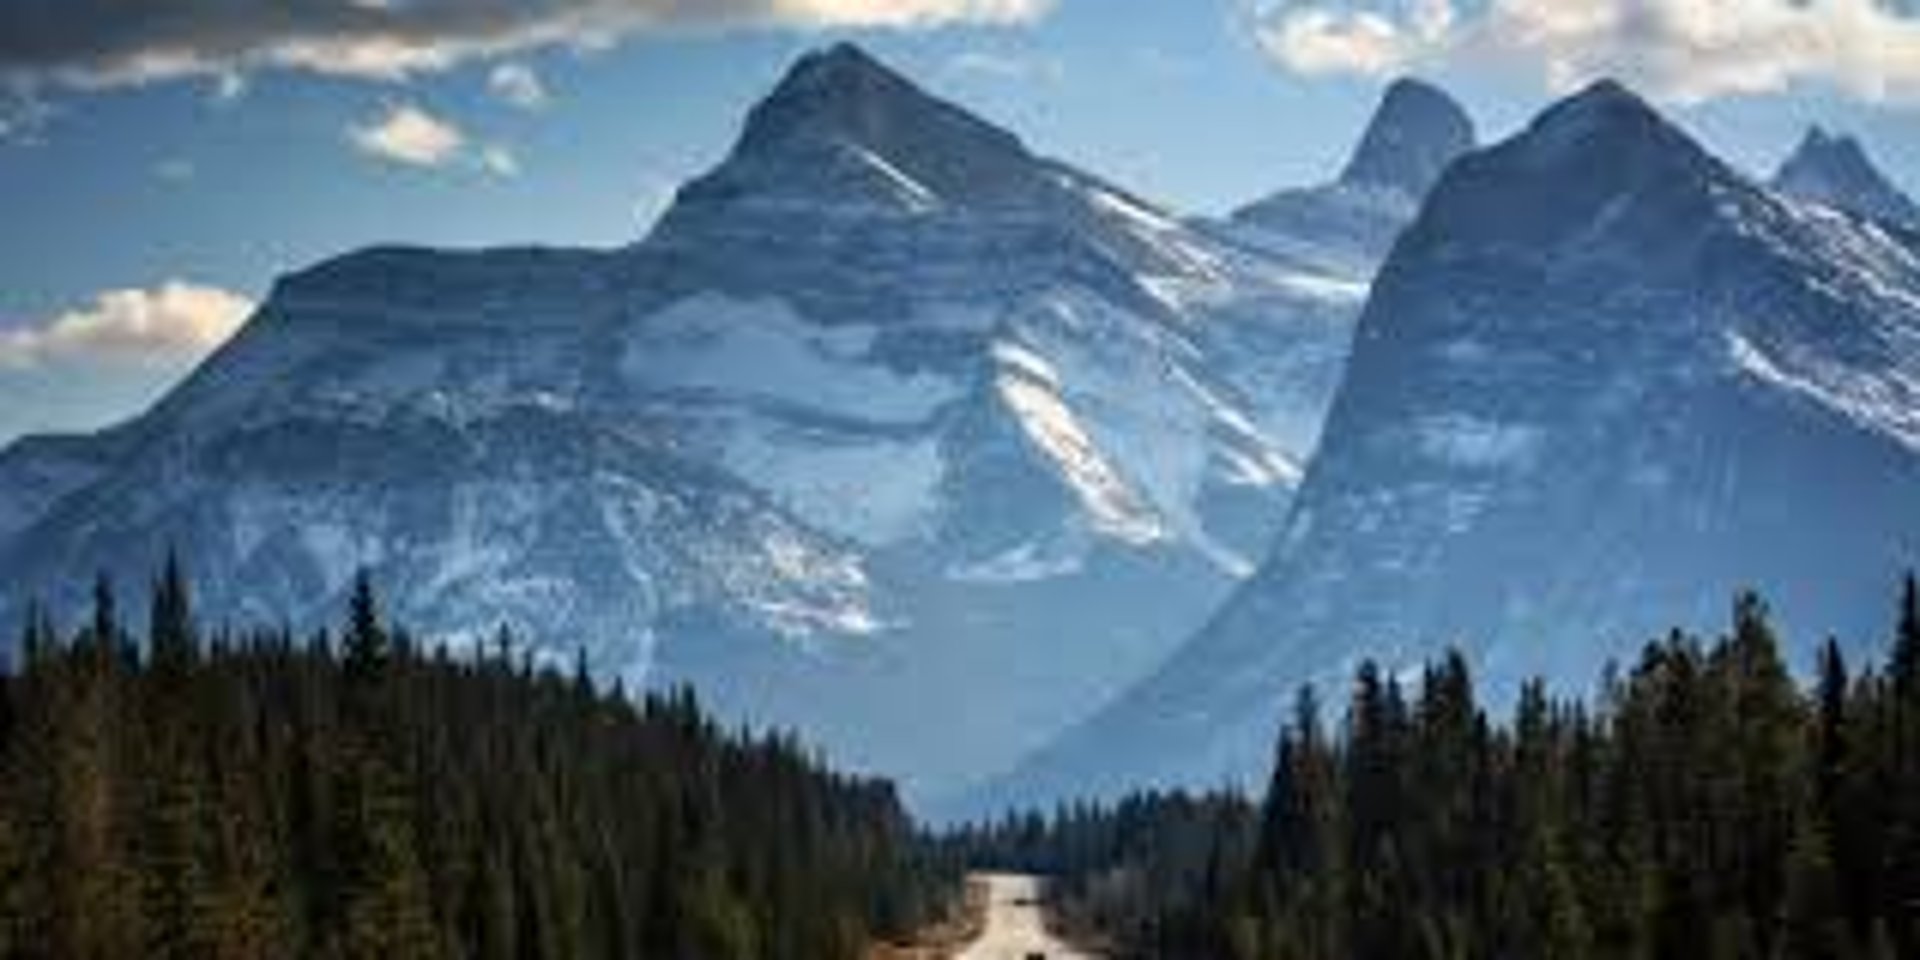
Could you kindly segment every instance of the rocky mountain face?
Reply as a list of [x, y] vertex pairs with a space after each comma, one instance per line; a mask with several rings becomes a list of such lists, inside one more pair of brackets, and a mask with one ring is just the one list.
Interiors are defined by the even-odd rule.
[[1881, 172], [1858, 141], [1850, 136], [1834, 135], [1817, 126], [1810, 129], [1801, 143], [1777, 171], [1772, 182], [1779, 192], [1909, 229], [1920, 229], [1920, 207]]
[[408, 623], [459, 648], [510, 627], [543, 658], [568, 662], [582, 648], [598, 671], [637, 682], [693, 681], [728, 716], [797, 728], [843, 763], [897, 773], [922, 797], [1003, 767], [1147, 672], [1248, 574], [1277, 530], [1342, 371], [1366, 281], [1220, 240], [1111, 185], [1028, 151], [1016, 137], [930, 95], [852, 46], [806, 56], [753, 112], [725, 162], [685, 187], [650, 236], [622, 250], [361, 250], [282, 279], [242, 332], [145, 416], [98, 436], [29, 439], [0, 454], [0, 622], [13, 622], [30, 595], [74, 614], [95, 568], [134, 591], [172, 546], [189, 559], [213, 618], [308, 628], [335, 621], [354, 571], [366, 567]]
[[1529, 677], [1588, 678], [1673, 627], [1718, 630], [1735, 590], [1757, 587], [1772, 601], [1800, 665], [1830, 630], [1846, 643], [1873, 647], [1891, 626], [1883, 598], [1920, 553], [1912, 509], [1920, 489], [1920, 239], [1865, 219], [1789, 199], [1739, 175], [1619, 85], [1604, 82], [1552, 108], [1514, 139], [1453, 163], [1377, 278], [1324, 439], [1270, 558], [1196, 637], [1150, 678], [989, 791], [998, 800], [1080, 795], [1165, 783], [1251, 782], [1265, 767], [1272, 732], [1298, 686], [1314, 682], [1336, 704], [1363, 654], [1399, 671], [1456, 644], [1468, 653], [1496, 698]]
[[1419, 80], [1400, 79], [1389, 86], [1363, 138], [1336, 181], [1322, 186], [1284, 190], [1236, 211], [1224, 226], [1229, 234], [1269, 252], [1324, 269], [1368, 274], [1384, 260], [1394, 240], [1414, 218], [1423, 199], [1450, 163], [1476, 146], [1474, 124], [1463, 108], [1443, 91]]

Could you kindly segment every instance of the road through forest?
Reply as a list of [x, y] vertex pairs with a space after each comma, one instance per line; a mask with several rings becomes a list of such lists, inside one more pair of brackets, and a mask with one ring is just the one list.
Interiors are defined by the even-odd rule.
[[1040, 904], [1040, 882], [1037, 877], [1009, 874], [986, 874], [976, 878], [987, 886], [988, 902], [984, 929], [980, 937], [958, 955], [957, 960], [1026, 960], [1038, 956], [1051, 960], [1091, 960], [1089, 955], [1074, 951], [1048, 933]]

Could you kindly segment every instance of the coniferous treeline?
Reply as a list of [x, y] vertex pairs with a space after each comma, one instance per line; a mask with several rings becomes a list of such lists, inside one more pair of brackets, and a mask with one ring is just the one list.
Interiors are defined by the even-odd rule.
[[[1069, 917], [1120, 884], [1132, 892], [1131, 922], [1111, 927], [1124, 955], [1242, 960], [1465, 958], [1782, 958], [1886, 960], [1920, 955], [1920, 592], [1910, 577], [1901, 600], [1894, 647], [1886, 664], [1856, 670], [1830, 641], [1820, 653], [1815, 686], [1804, 690], [1791, 676], [1760, 599], [1738, 598], [1730, 633], [1710, 644], [1677, 633], [1648, 646], [1625, 674], [1610, 670], [1592, 704], [1554, 699], [1540, 683], [1526, 685], [1509, 720], [1496, 724], [1477, 701], [1467, 662], [1454, 654], [1427, 668], [1410, 690], [1372, 664], [1360, 667], [1341, 725], [1330, 730], [1310, 690], [1301, 695], [1279, 740], [1271, 782], [1251, 831], [1229, 818], [1211, 832], [1141, 823], [1124, 857], [1060, 862], [1068, 876], [1060, 887]], [[1029, 837], [983, 854], [982, 861], [1116, 830], [1124, 805], [1052, 826], [1029, 821]], [[1167, 872], [1168, 862], [1214, 863], [1215, 871]]]
[[88, 626], [64, 637], [38, 612], [25, 628], [23, 669], [0, 677], [0, 957], [461, 957], [854, 958], [871, 938], [911, 930], [954, 889], [955, 876], [932, 857], [886, 783], [830, 775], [787, 738], [724, 733], [703, 715], [690, 693], [630, 699], [516, 658], [508, 638], [486, 657], [431, 656], [382, 620], [363, 577], [344, 633], [299, 643], [284, 632], [200, 639], [184, 578], [173, 563], [155, 585], [144, 645], [127, 627], [103, 582]]

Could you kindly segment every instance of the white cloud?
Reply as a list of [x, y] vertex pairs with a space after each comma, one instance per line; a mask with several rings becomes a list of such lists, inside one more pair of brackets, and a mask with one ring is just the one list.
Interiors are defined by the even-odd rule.
[[241, 2], [234, 0], [142, 0], [139, 16], [127, 16], [126, 0], [61, 0], [50, 3], [0, 2], [0, 78], [31, 84], [88, 88], [270, 68], [385, 79], [447, 69], [465, 61], [554, 46], [599, 47], [636, 33], [678, 29], [741, 27], [835, 28], [848, 27], [924, 28], [952, 23], [1014, 24], [1031, 20], [1046, 13], [1056, 0], [539, 0], [303, 0], [297, 3]]
[[520, 166], [517, 155], [506, 145], [494, 144], [481, 149], [477, 160], [483, 170], [498, 177], [509, 178], [517, 176], [520, 172]]
[[1254, 24], [1262, 47], [1281, 65], [1304, 74], [1343, 72], [1374, 76], [1418, 68], [1513, 64], [1538, 71], [1546, 85], [1561, 91], [1602, 76], [1616, 76], [1664, 99], [1687, 104], [1727, 95], [1778, 92], [1800, 83], [1823, 83], [1867, 100], [1920, 98], [1920, 11], [1887, 0], [1493, 0], [1469, 6], [1441, 0], [1335, 2], [1327, 0], [1257, 3]]
[[466, 149], [467, 137], [458, 127], [412, 104], [396, 103], [388, 106], [380, 117], [349, 128], [348, 137], [357, 148], [368, 155], [399, 164], [421, 167], [440, 167], [452, 162]]
[[1301, 73], [1318, 74], [1348, 72], [1376, 76], [1405, 70], [1422, 52], [1422, 45], [1393, 20], [1371, 13], [1338, 14], [1328, 10], [1307, 9], [1283, 19], [1261, 32], [1261, 44], [1284, 64]]
[[433, 169], [460, 168], [502, 178], [516, 177], [521, 171], [518, 156], [510, 145], [501, 142], [479, 143], [453, 121], [442, 118], [415, 104], [396, 101], [385, 106], [379, 115], [347, 128], [347, 139], [361, 153], [385, 162], [408, 167]]
[[236, 332], [255, 306], [248, 298], [222, 289], [171, 279], [157, 288], [112, 290], [99, 294], [91, 305], [62, 313], [40, 325], [0, 331], [0, 370], [19, 371], [57, 367], [171, 367], [194, 363]]
[[549, 93], [538, 73], [529, 65], [516, 62], [508, 62], [495, 65], [488, 74], [488, 89], [501, 101], [513, 106], [528, 110], [537, 110], [546, 106], [550, 101]]

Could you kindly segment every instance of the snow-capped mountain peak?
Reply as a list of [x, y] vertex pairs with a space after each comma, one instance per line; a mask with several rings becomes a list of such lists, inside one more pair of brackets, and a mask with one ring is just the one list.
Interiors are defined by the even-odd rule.
[[1418, 79], [1402, 78], [1390, 84], [1361, 141], [1340, 175], [1341, 183], [1398, 189], [1416, 197], [1426, 194], [1452, 160], [1474, 148], [1476, 135], [1473, 122], [1463, 108], [1444, 91]]
[[[282, 619], [304, 628], [330, 619], [356, 567], [370, 569], [403, 619], [436, 638], [476, 639], [505, 623], [551, 656], [584, 646], [597, 669], [649, 680], [692, 682], [729, 715], [799, 729], [849, 765], [884, 768], [921, 792], [996, 770], [1159, 660], [1246, 573], [1275, 530], [1338, 381], [1361, 298], [1359, 286], [1227, 243], [1088, 173], [1029, 152], [1014, 135], [928, 92], [852, 46], [804, 57], [750, 113], [724, 161], [684, 188], [652, 234], [616, 250], [360, 250], [283, 279], [243, 332], [125, 434], [19, 446], [0, 456], [0, 577], [70, 610], [73, 564], [133, 582], [171, 543], [195, 559], [204, 608], [239, 622]], [[962, 725], [924, 707], [929, 699], [991, 677], [992, 705]]]
[[921, 213], [953, 208], [1012, 208], [1046, 190], [1041, 163], [1012, 134], [930, 94], [852, 44], [842, 44], [801, 58], [772, 92], [752, 109], [731, 154], [719, 168], [684, 187], [665, 223], [668, 230], [688, 213], [723, 208], [811, 205]]
[[1791, 196], [1865, 216], [1908, 226], [1920, 226], [1920, 206], [1893, 184], [1877, 167], [1859, 141], [1850, 136], [1832, 134], [1818, 125], [1811, 127], [1795, 150], [1782, 165], [1771, 182], [1775, 188]]
[[1269, 758], [1274, 711], [1300, 683], [1343, 683], [1362, 654], [1397, 670], [1458, 645], [1482, 668], [1483, 689], [1509, 697], [1526, 678], [1583, 679], [1667, 629], [1711, 630], [1736, 589], [1757, 588], [1773, 601], [1799, 658], [1819, 636], [1865, 639], [1878, 631], [1872, 599], [1920, 550], [1912, 523], [1889, 522], [1920, 488], [1920, 249], [1913, 234], [1782, 197], [1727, 166], [1623, 86], [1602, 82], [1554, 106], [1513, 139], [1453, 163], [1376, 277], [1324, 435], [1270, 557], [1207, 627], [1156, 674], [1002, 783], [995, 796], [1043, 799], [1121, 784], [1250, 782]]
[[852, 43], [845, 43], [809, 54], [797, 61], [777, 87], [752, 110], [738, 148], [741, 155], [790, 149], [796, 144], [835, 141], [850, 143], [903, 161], [944, 151], [972, 158], [995, 154], [1021, 160], [1031, 159], [1015, 135], [932, 96]]

